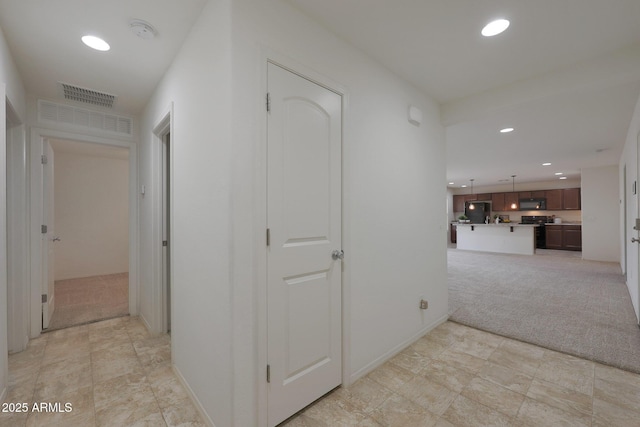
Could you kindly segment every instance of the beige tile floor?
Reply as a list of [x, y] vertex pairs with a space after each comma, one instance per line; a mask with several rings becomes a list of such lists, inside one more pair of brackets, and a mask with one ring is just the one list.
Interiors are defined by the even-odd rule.
[[46, 333], [30, 342], [26, 351], [9, 356], [10, 385], [5, 403], [27, 403], [30, 410], [34, 403], [72, 403], [72, 411], [65, 413], [28, 412], [24, 413], [0, 413], [0, 426], [14, 427], [21, 426], [118, 426], [200, 426], [204, 425], [185, 391], [170, 367], [170, 340], [168, 335], [151, 337], [139, 319], [127, 317], [118, 318]]
[[546, 426], [640, 427], [640, 375], [635, 374], [484, 332], [447, 321], [395, 357], [348, 388], [339, 388], [284, 423], [286, 427], [381, 426], [415, 427]]
[[[382, 426], [422, 427], [481, 426], [545, 426], [640, 427], [640, 376], [620, 370], [455, 324], [447, 321], [388, 362], [351, 386], [338, 389], [282, 424], [287, 427]], [[5, 402], [69, 402], [73, 404], [73, 412], [49, 414], [40, 413], [0, 414], [0, 426], [198, 426], [203, 425], [188, 397], [170, 368], [170, 345], [168, 336], [151, 337], [138, 319], [125, 317], [52, 332], [32, 341], [26, 351], [10, 356], [10, 392]]]

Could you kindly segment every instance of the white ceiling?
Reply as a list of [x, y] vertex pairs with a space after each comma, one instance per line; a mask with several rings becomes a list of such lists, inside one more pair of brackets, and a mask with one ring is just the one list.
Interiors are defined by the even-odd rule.
[[[474, 177], [476, 186], [491, 185], [516, 173], [519, 182], [556, 179], [553, 172], [564, 172], [575, 179], [584, 167], [617, 164], [640, 87], [640, 0], [631, 0], [285, 0], [320, 22], [323, 26], [364, 51], [441, 103], [448, 148], [447, 179], [459, 185]], [[40, 98], [59, 99], [58, 81], [117, 95], [115, 110], [132, 115], [140, 112], [168, 67], [207, 0], [0, 0], [0, 23], [29, 93]], [[143, 41], [128, 30], [128, 22], [135, 18], [151, 22], [159, 32], [155, 40]], [[491, 39], [480, 36], [481, 27], [496, 16], [511, 19], [511, 27], [504, 33]], [[103, 53], [87, 49], [78, 39], [87, 32], [102, 36], [113, 46], [111, 51]], [[514, 126], [516, 131], [507, 135], [498, 134], [499, 127]], [[553, 162], [552, 167], [541, 167], [543, 161]]]
[[[0, 0], [0, 24], [28, 92], [37, 97], [59, 100], [58, 81], [118, 96], [114, 108], [123, 113], [135, 114], [141, 111], [161, 78], [174, 58], [202, 8], [206, 0], [19, 0]], [[151, 23], [157, 31], [157, 37], [152, 40], [143, 40], [129, 31], [129, 22], [133, 19], [140, 19]], [[95, 51], [84, 46], [80, 39], [85, 33], [103, 37], [112, 46], [109, 52]]]
[[[617, 164], [634, 107], [640, 93], [640, 0], [350, 0], [287, 0], [345, 40], [355, 45], [441, 102], [447, 140], [447, 180], [456, 182], [456, 188], [474, 178], [476, 185], [494, 185], [515, 173], [519, 181], [548, 181], [556, 178], [554, 172], [566, 172], [570, 178], [579, 177], [581, 168]], [[483, 38], [479, 32], [488, 21], [500, 17], [509, 19], [512, 26], [504, 33], [492, 38]], [[515, 127], [516, 131], [506, 136], [497, 131], [508, 126]], [[545, 160], [554, 163], [549, 168], [540, 166]]]

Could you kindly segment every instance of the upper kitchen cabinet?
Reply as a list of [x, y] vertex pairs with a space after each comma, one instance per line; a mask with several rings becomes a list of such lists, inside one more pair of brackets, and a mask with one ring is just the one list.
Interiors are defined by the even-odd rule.
[[549, 190], [545, 191], [545, 194], [547, 206], [547, 210], [563, 210], [563, 190], [558, 189], [556, 190]]
[[581, 210], [581, 205], [580, 188], [572, 188], [570, 189], [566, 189], [562, 190], [563, 192], [563, 210]]
[[491, 201], [492, 199], [492, 194], [490, 193], [478, 193], [477, 195], [477, 199], [475, 200], [482, 201]]
[[454, 195], [453, 198], [453, 211], [456, 212], [464, 212], [465, 204], [465, 195]]
[[491, 197], [492, 205], [492, 209], [494, 212], [499, 211], [504, 211], [505, 209], [505, 193], [492, 193]]
[[[507, 192], [509, 193], [504, 193], [505, 197], [504, 204], [504, 209], [505, 211], [514, 210], [518, 210], [519, 208], [519, 193], [515, 192]], [[511, 207], [515, 205], [515, 208]]]
[[527, 191], [523, 192], [519, 192], [518, 195], [519, 199], [531, 198], [532, 196], [532, 192], [530, 191]]
[[546, 196], [546, 191], [542, 190], [538, 191], [532, 191], [531, 194], [530, 198], [545, 198]]

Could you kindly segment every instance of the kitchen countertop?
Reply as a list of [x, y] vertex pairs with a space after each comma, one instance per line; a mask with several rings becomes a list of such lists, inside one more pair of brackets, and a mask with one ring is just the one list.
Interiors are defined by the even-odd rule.
[[489, 224], [481, 223], [452, 223], [461, 226], [478, 226], [489, 227], [487, 226], [496, 227], [537, 227], [540, 225], [538, 224], [530, 224], [508, 223], [501, 223], [497, 224], [493, 223]]

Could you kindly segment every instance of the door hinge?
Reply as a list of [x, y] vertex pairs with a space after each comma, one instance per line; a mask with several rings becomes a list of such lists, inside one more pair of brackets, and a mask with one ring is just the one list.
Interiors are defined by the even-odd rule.
[[266, 371], [267, 380], [267, 383], [270, 383], [271, 377], [270, 366], [268, 363]]
[[168, 242], [167, 240], [163, 240], [162, 245], [163, 247], [167, 247], [168, 246]]
[[48, 299], [48, 295], [46, 294], [42, 294], [42, 303], [47, 303]]
[[41, 164], [46, 165], [48, 163], [48, 159], [46, 155], [41, 155]]
[[48, 232], [48, 228], [47, 225], [41, 225], [41, 232], [42, 234], [46, 234]]
[[270, 93], [267, 93], [266, 96], [266, 106], [267, 112], [270, 112], [271, 102], [270, 97]]
[[270, 245], [270, 230], [271, 229], [267, 228], [266, 233], [266, 246], [269, 247]]

